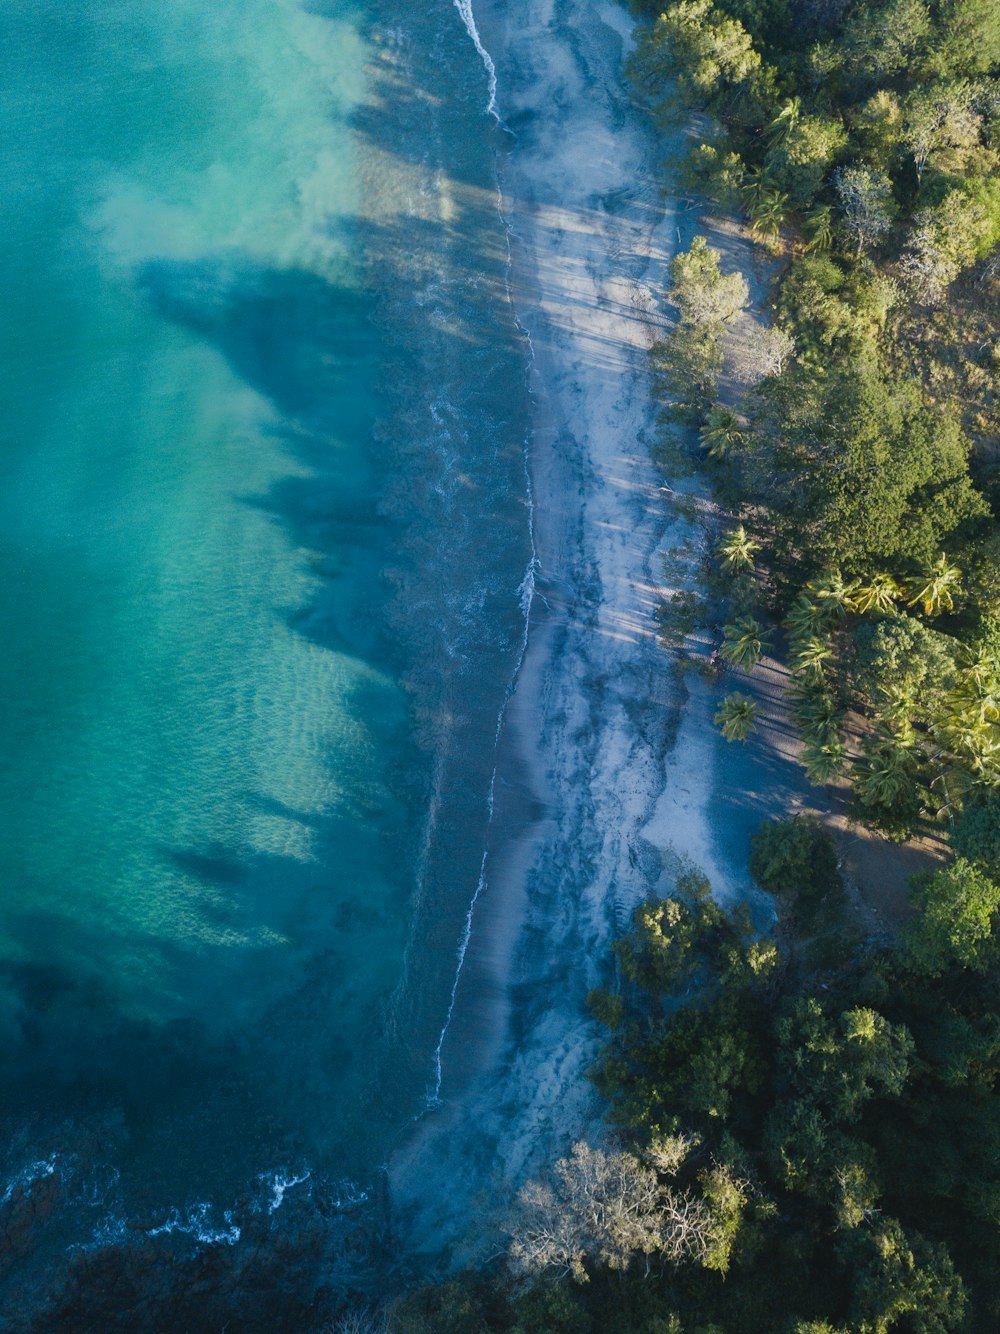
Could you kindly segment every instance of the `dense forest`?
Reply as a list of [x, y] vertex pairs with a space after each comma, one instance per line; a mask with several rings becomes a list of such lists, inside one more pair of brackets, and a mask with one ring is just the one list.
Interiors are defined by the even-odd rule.
[[[646, 31], [634, 60], [635, 79], [662, 118], [699, 116], [699, 140], [684, 164], [691, 183], [746, 219], [754, 235], [777, 257], [772, 323], [759, 336], [744, 392], [724, 404], [718, 397], [726, 329], [747, 299], [744, 279], [721, 271], [718, 254], [702, 237], [674, 261], [668, 298], [681, 317], [658, 351], [667, 414], [699, 429], [702, 462], [732, 523], [717, 554], [732, 583], [723, 658], [750, 670], [768, 646], [769, 625], [785, 632], [807, 773], [817, 784], [848, 775], [858, 819], [900, 839], [928, 820], [938, 823], [969, 847], [1000, 774], [1000, 541], [996, 519], [1000, 446], [1000, 342], [997, 337], [1000, 219], [1000, 9], [988, 0], [867, 4], [687, 0], [662, 14]], [[752, 704], [737, 694], [719, 718], [729, 737], [744, 737], [753, 722]], [[849, 716], [861, 743], [848, 740]]]
[[[636, 0], [645, 20], [630, 74], [656, 121], [689, 145], [680, 170], [691, 191], [745, 222], [774, 271], [770, 307], [735, 393], [726, 368], [727, 333], [748, 301], [748, 283], [702, 235], [674, 259], [664, 297], [677, 319], [654, 353], [665, 421], [708, 481], [724, 526], [711, 560], [728, 612], [721, 657], [746, 673], [770, 650], [786, 657], [809, 780], [850, 782], [853, 818], [896, 840], [932, 827], [951, 843], [951, 859], [911, 883], [914, 913], [896, 940], [867, 938], [850, 903], [832, 840], [810, 816], [767, 823], [754, 836], [749, 870], [779, 905], [774, 939], [755, 933], [745, 912], [725, 913], [696, 869], [681, 874], [671, 896], [641, 904], [591, 1008], [609, 1034], [593, 1078], [608, 1102], [611, 1133], [600, 1147], [582, 1144], [525, 1187], [506, 1220], [507, 1255], [479, 1273], [416, 1292], [365, 1326], [405, 1333], [511, 1331], [520, 1334], [920, 1334], [1000, 1329], [1000, 470], [1000, 7], [995, 0], [690, 0], [667, 7]], [[743, 740], [755, 725], [754, 699], [734, 691], [716, 719], [728, 740]], [[662, 612], [666, 640], [698, 625], [698, 602], [683, 594]]]
[[893, 1329], [924, 1334], [1000, 1328], [1000, 1104], [994, 1091], [1000, 1067], [1000, 894], [988, 877], [960, 861], [913, 886], [920, 910], [897, 945], [875, 949], [856, 930], [830, 838], [809, 816], [764, 825], [752, 841], [751, 870], [777, 896], [783, 925], [780, 944], [755, 934], [745, 911], [728, 914], [717, 906], [702, 875], [683, 873], [673, 895], [640, 905], [632, 928], [616, 945], [616, 987], [591, 994], [592, 1011], [611, 1033], [593, 1077], [609, 1101], [614, 1132], [601, 1149], [582, 1144], [524, 1191], [504, 1223], [511, 1243], [505, 1265], [404, 1298], [379, 1327], [397, 1334], [513, 1332], [528, 1334], [876, 1334]]

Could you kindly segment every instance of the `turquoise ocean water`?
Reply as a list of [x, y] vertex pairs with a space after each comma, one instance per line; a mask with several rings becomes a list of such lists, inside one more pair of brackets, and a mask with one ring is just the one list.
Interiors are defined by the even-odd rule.
[[530, 538], [524, 467], [526, 353], [506, 301], [506, 237], [497, 210], [488, 74], [451, 0], [414, 7], [391, 0], [6, 0], [0, 8], [4, 189], [0, 194], [3, 437], [0, 441], [0, 1069], [8, 1211], [42, 1199], [2, 1267], [17, 1301], [39, 1278], [58, 1287], [68, 1251], [167, 1238], [235, 1245], [251, 1214], [279, 1217], [298, 1192], [331, 1213], [370, 1191], [395, 1136], [437, 1090], [434, 1050], [445, 1018], [464, 916], [480, 870], [496, 722], [521, 650]]

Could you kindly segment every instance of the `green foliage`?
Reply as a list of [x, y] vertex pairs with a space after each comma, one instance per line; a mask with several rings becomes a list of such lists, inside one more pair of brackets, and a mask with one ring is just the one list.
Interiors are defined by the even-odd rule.
[[882, 1334], [896, 1327], [902, 1317], [910, 1317], [910, 1328], [922, 1334], [940, 1334], [961, 1328], [967, 1302], [964, 1287], [945, 1248], [929, 1244], [917, 1233], [909, 1237], [895, 1220], [888, 1220], [869, 1230], [854, 1229], [840, 1244], [840, 1253], [852, 1272], [851, 1321], [860, 1334]]
[[[990, 1328], [993, 1268], [1000, 1259], [1000, 1227], [981, 1213], [1000, 1200], [1000, 1106], [993, 1090], [1000, 1068], [1000, 988], [984, 962], [998, 960], [995, 909], [969, 891], [968, 866], [957, 862], [938, 875], [932, 890], [918, 890], [926, 921], [899, 952], [858, 962], [830, 989], [816, 990], [808, 973], [768, 970], [762, 977], [726, 965], [720, 931], [746, 956], [751, 936], [736, 922], [727, 929], [700, 889], [673, 944], [692, 964], [656, 977], [684, 994], [681, 1009], [663, 1007], [663, 993], [625, 990], [625, 1016], [605, 1056], [599, 1082], [634, 1135], [658, 1137], [688, 1126], [697, 1131], [697, 1147], [671, 1172], [693, 1173], [699, 1192], [716, 1195], [715, 1215], [724, 1252], [725, 1289], [667, 1279], [668, 1302], [684, 1316], [685, 1304], [729, 1334], [775, 1330], [960, 1330], [974, 1305], [978, 1328]], [[832, 881], [837, 871], [814, 823], [803, 820], [765, 828], [754, 844], [755, 875], [772, 887], [795, 885], [803, 896], [812, 894], [811, 868]], [[629, 952], [658, 951], [657, 907], [630, 932]], [[760, 1248], [785, 1276], [779, 1289], [760, 1290]], [[968, 1251], [968, 1236], [977, 1237], [975, 1257]]]
[[667, 294], [669, 300], [679, 308], [681, 321], [691, 325], [717, 329], [729, 322], [746, 304], [748, 293], [747, 282], [739, 272], [723, 275], [720, 268], [720, 252], [709, 246], [705, 236], [695, 236], [688, 250], [675, 256], [670, 266], [672, 284]]
[[910, 383], [887, 380], [863, 361], [841, 362], [824, 374], [800, 364], [766, 386], [752, 415], [748, 448], [741, 456], [745, 488], [768, 500], [774, 555], [799, 563], [805, 573], [818, 565], [837, 563], [851, 574], [870, 575], [890, 562], [932, 564], [948, 534], [986, 509], [968, 473], [968, 445], [954, 416], [927, 408]]
[[980, 864], [987, 875], [995, 881], [1000, 881], [1000, 789], [985, 789], [978, 792], [972, 800], [968, 802], [958, 817], [953, 828], [951, 841], [956, 854], [969, 862]]
[[742, 523], [725, 534], [717, 549], [724, 570], [731, 573], [750, 572], [754, 567], [754, 557], [761, 545], [750, 537]]
[[[722, 504], [744, 519], [719, 550], [727, 572], [753, 571], [759, 600], [788, 608], [789, 653], [807, 776], [820, 785], [848, 770], [854, 791], [853, 814], [893, 838], [903, 839], [924, 819], [954, 819], [979, 785], [1000, 782], [1000, 688], [955, 677], [943, 645], [909, 627], [923, 618], [947, 624], [951, 659], [982, 617], [1000, 609], [995, 526], [970, 459], [969, 425], [985, 430], [966, 397], [941, 392], [945, 372], [934, 361], [916, 376], [897, 331], [917, 307], [940, 309], [963, 273], [1000, 243], [1000, 82], [986, 57], [999, 24], [979, 0], [883, 0], [871, 5], [759, 0], [691, 0], [665, 8], [641, 41], [636, 62], [652, 100], [708, 110], [714, 126], [688, 162], [692, 182], [745, 213], [755, 235], [774, 244], [799, 222], [805, 239], [781, 279], [774, 326], [791, 350], [787, 360], [748, 394], [743, 414], [717, 406], [723, 330], [747, 298], [739, 275], [722, 275], [718, 254], [700, 237], [672, 262], [670, 293], [681, 320], [655, 352], [669, 416], [697, 427]], [[763, 625], [742, 615], [746, 601], [732, 608], [721, 653], [731, 664], [751, 671], [766, 648]], [[743, 739], [753, 722], [751, 704], [730, 697], [716, 716], [728, 739]], [[868, 719], [860, 760], [848, 757], [841, 723], [848, 701]], [[897, 621], [873, 654], [856, 621]], [[976, 392], [991, 376], [966, 357], [962, 387]], [[887, 671], [878, 654], [895, 656], [900, 671]], [[752, 526], [754, 549], [739, 536]]]
[[773, 139], [764, 159], [765, 168], [779, 190], [785, 192], [792, 207], [798, 210], [807, 207], [821, 191], [832, 166], [846, 148], [848, 135], [839, 117], [800, 115], [788, 124], [787, 133]]
[[700, 326], [677, 324], [651, 351], [663, 387], [668, 415], [683, 423], [695, 425], [702, 421], [716, 396], [723, 358], [718, 338], [711, 330]]
[[864, 619], [858, 622], [853, 634], [854, 658], [852, 666], [852, 686], [861, 700], [871, 701], [878, 712], [883, 713], [898, 702], [905, 702], [909, 716], [926, 719], [939, 713], [956, 680], [956, 656], [959, 645], [955, 640], [932, 629], [910, 616], [899, 615], [877, 620]]
[[960, 858], [933, 874], [915, 877], [913, 883], [914, 900], [922, 911], [908, 935], [908, 951], [915, 965], [926, 975], [940, 975], [948, 966], [956, 964], [979, 971], [996, 962], [993, 940], [994, 921], [1000, 906], [1000, 887], [978, 866]]
[[680, 876], [675, 897], [642, 902], [635, 910], [632, 931], [616, 941], [615, 949], [625, 977], [654, 993], [671, 993], [687, 981], [702, 960], [699, 951], [728, 926], [727, 919], [711, 897], [709, 884], [701, 874], [692, 872]]
[[814, 918], [821, 904], [830, 896], [839, 903], [843, 892], [836, 850], [831, 838], [814, 816], [803, 815], [784, 821], [767, 821], [756, 830], [751, 839], [750, 872], [758, 884], [810, 919]]
[[683, 0], [662, 13], [652, 28], [641, 38], [633, 63], [633, 72], [652, 97], [662, 101], [666, 89], [674, 78], [684, 105], [712, 105], [760, 78], [761, 61], [744, 26], [715, 7], [710, 0]]
[[745, 741], [754, 727], [759, 707], [752, 698], [739, 692], [734, 692], [725, 697], [714, 719], [728, 742]]
[[726, 626], [724, 632], [724, 641], [720, 650], [723, 657], [734, 666], [750, 673], [770, 647], [761, 624], [753, 617], [745, 616], [737, 619], [735, 623]]

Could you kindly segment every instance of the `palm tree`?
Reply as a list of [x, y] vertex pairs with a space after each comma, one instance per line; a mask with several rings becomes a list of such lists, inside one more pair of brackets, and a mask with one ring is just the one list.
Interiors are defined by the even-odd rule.
[[879, 710], [879, 718], [894, 735], [903, 732], [908, 734], [911, 728], [910, 720], [916, 709], [916, 701], [908, 685], [891, 684], [882, 688], [881, 693], [882, 697]]
[[763, 201], [766, 195], [773, 191], [773, 187], [767, 175], [758, 169], [753, 169], [746, 174], [740, 190], [746, 210], [750, 212]]
[[701, 429], [699, 435], [700, 442], [710, 458], [725, 459], [743, 440], [743, 433], [739, 430], [740, 419], [736, 413], [722, 407], [713, 407], [708, 411], [706, 423]]
[[802, 753], [802, 758], [809, 781], [814, 785], [822, 785], [829, 782], [842, 772], [844, 761], [843, 747], [838, 739], [822, 744], [812, 741], [806, 743]]
[[1000, 684], [995, 658], [980, 644], [975, 648], [961, 646], [959, 653], [959, 663], [966, 686], [978, 692], [995, 692]]
[[822, 683], [824, 679], [824, 665], [833, 658], [833, 649], [830, 642], [813, 636], [800, 642], [801, 646], [795, 651], [795, 665], [792, 671], [799, 672], [817, 684]]
[[907, 605], [912, 606], [919, 602], [923, 604], [924, 613], [929, 616], [936, 616], [943, 610], [954, 610], [954, 596], [958, 593], [961, 582], [961, 571], [956, 567], [949, 565], [947, 558], [943, 553], [926, 574], [923, 582], [913, 584], [916, 590]]
[[773, 117], [766, 130], [766, 139], [769, 152], [785, 146], [798, 124], [801, 113], [801, 104], [798, 96], [786, 101], [780, 112]]
[[742, 523], [735, 528], [728, 531], [717, 548], [717, 553], [722, 559], [722, 569], [732, 573], [754, 570], [754, 555], [760, 548], [760, 544], [750, 537]]
[[978, 701], [961, 698], [957, 691], [949, 701], [949, 713], [932, 727], [932, 734], [941, 741], [943, 752], [949, 753], [977, 777], [994, 781], [1000, 761], [1000, 727], [996, 723], [1000, 714], [995, 696], [985, 695]]
[[912, 733], [906, 732], [898, 736], [881, 729], [867, 749], [866, 761], [856, 781], [856, 787], [860, 800], [867, 805], [877, 805], [890, 808], [914, 786], [914, 773], [915, 757]]
[[803, 591], [798, 596], [785, 622], [790, 633], [797, 638], [805, 638], [814, 634], [821, 633], [828, 628], [832, 619], [832, 613], [829, 604], [821, 604]]
[[817, 252], [829, 251], [833, 245], [834, 235], [834, 221], [832, 207], [828, 204], [821, 204], [812, 209], [806, 221], [806, 231], [809, 238], [808, 249]]
[[1000, 678], [991, 655], [982, 649], [974, 650], [962, 648], [959, 658], [961, 675], [949, 703], [955, 715], [960, 718], [971, 717], [984, 724], [994, 724], [1000, 721]]
[[745, 740], [754, 727], [759, 707], [751, 697], [738, 692], [734, 692], [725, 697], [714, 719], [728, 742]]
[[834, 699], [825, 689], [814, 686], [806, 686], [795, 691], [793, 706], [794, 717], [807, 743], [825, 746], [837, 738], [839, 725], [842, 715]]
[[861, 586], [855, 595], [854, 604], [857, 611], [863, 614], [874, 612], [886, 614], [892, 611], [896, 601], [903, 596], [903, 588], [886, 572], [879, 572], [874, 575], [869, 583]]
[[788, 195], [776, 190], [766, 190], [747, 208], [751, 233], [755, 238], [766, 241], [775, 241], [779, 236], [788, 211]]
[[747, 616], [738, 618], [735, 624], [727, 625], [724, 631], [725, 638], [720, 650], [723, 657], [732, 664], [748, 672], [752, 671], [769, 647], [763, 636], [763, 628], [754, 618]]
[[816, 583], [808, 583], [808, 588], [812, 590], [816, 599], [821, 603], [826, 603], [841, 619], [856, 610], [856, 599], [861, 583], [857, 579], [846, 582], [839, 570], [830, 570]]

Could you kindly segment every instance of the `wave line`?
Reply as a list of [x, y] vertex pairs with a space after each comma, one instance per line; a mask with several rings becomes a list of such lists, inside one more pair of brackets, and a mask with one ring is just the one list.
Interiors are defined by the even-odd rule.
[[494, 61], [482, 42], [472, 5], [472, 0], [454, 0], [454, 4], [460, 15], [476, 50], [482, 61], [488, 76], [488, 84], [489, 98], [486, 112], [502, 125], [501, 119], [496, 108], [497, 76]]
[[[535, 541], [535, 505], [531, 471], [531, 445], [533, 426], [529, 426], [521, 448], [525, 476], [530, 557], [517, 593], [524, 621], [520, 650], [500, 709], [495, 736], [495, 749], [498, 746], [509, 702], [515, 691], [528, 647], [532, 605], [537, 593], [536, 578], [541, 569]], [[434, 1081], [426, 1102], [427, 1109], [439, 1106], [442, 1081], [442, 1053], [455, 1011], [459, 986], [473, 930], [476, 907], [487, 882], [488, 834], [493, 822], [497, 768], [495, 764], [491, 777], [487, 801], [487, 845], [484, 849], [479, 878], [467, 912], [457, 951], [457, 966], [445, 1020], [433, 1055]], [[536, 362], [535, 351], [529, 332], [518, 317], [513, 288], [513, 228], [505, 212], [503, 189], [499, 169], [499, 159], [495, 156], [497, 164], [497, 212], [504, 233], [506, 248], [505, 288], [515, 327], [524, 338], [528, 351], [525, 375], [529, 401], [533, 398], [532, 385]], [[453, 0], [490, 76], [490, 100], [487, 110], [502, 127], [503, 122], [496, 108], [496, 71], [492, 59], [481, 43], [470, 0]]]

